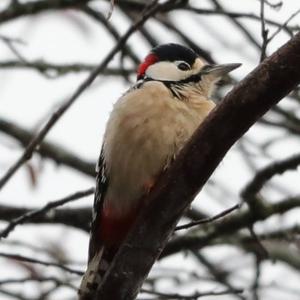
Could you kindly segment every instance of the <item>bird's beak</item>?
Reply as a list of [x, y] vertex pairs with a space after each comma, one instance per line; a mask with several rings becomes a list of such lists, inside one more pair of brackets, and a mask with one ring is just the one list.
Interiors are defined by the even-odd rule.
[[241, 66], [241, 63], [232, 63], [230, 64], [211, 65], [208, 65], [204, 66], [201, 72], [203, 74], [210, 74], [216, 77], [221, 77], [225, 75], [235, 69]]

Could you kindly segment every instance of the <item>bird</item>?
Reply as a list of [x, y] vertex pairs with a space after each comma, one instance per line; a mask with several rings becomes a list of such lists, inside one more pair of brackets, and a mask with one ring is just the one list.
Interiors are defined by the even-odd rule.
[[93, 299], [92, 295], [106, 272], [116, 252], [127, 235], [144, 203], [145, 196], [149, 193], [155, 184], [159, 175], [167, 169], [198, 127], [213, 109], [215, 104], [211, 97], [217, 83], [222, 77], [241, 65], [236, 63], [228, 64], [210, 64], [203, 60], [194, 50], [179, 44], [169, 43], [154, 47], [139, 66], [137, 72], [137, 82], [121, 96], [114, 106], [107, 123], [100, 156], [97, 166], [96, 189], [91, 227], [89, 250], [88, 266], [80, 286], [79, 293], [81, 300]]

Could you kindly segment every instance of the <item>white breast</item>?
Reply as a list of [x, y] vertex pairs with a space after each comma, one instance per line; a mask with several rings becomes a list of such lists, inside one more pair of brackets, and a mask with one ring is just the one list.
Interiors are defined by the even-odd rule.
[[204, 99], [193, 99], [188, 103], [180, 101], [172, 97], [169, 91], [161, 82], [149, 82], [144, 84], [142, 88], [133, 90], [121, 97], [115, 105], [108, 122], [104, 139], [103, 147], [106, 167], [109, 179], [109, 184], [104, 202], [122, 214], [129, 210], [132, 205], [136, 205], [137, 202], [145, 192], [144, 185], [154, 180], [182, 147], [209, 112], [214, 106], [214, 102]]

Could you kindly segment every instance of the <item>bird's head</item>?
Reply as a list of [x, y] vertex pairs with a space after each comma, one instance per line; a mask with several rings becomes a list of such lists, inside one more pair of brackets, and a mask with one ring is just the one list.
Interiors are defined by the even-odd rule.
[[215, 83], [221, 79], [224, 75], [237, 68], [241, 65], [237, 63], [216, 65], [208, 64], [200, 58], [198, 54], [192, 50], [184, 46], [177, 44], [172, 43], [160, 45], [154, 48], [151, 51], [140, 65], [137, 74], [137, 79], [149, 81], [150, 80], [160, 81], [170, 88], [173, 94], [180, 96], [180, 92], [187, 93], [189, 89], [202, 94], [204, 96], [209, 97], [214, 87]]

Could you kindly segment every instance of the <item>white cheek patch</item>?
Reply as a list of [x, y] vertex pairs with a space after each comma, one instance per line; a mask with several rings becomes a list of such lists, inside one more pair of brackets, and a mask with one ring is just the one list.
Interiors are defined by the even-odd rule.
[[146, 76], [151, 78], [153, 79], [165, 81], [179, 81], [184, 79], [188, 77], [189, 76], [189, 72], [179, 70], [175, 64], [170, 62], [162, 61], [149, 66], [146, 71]]
[[199, 58], [198, 57], [195, 61], [193, 66], [191, 67], [195, 70], [201, 71], [200, 70], [207, 64]]

